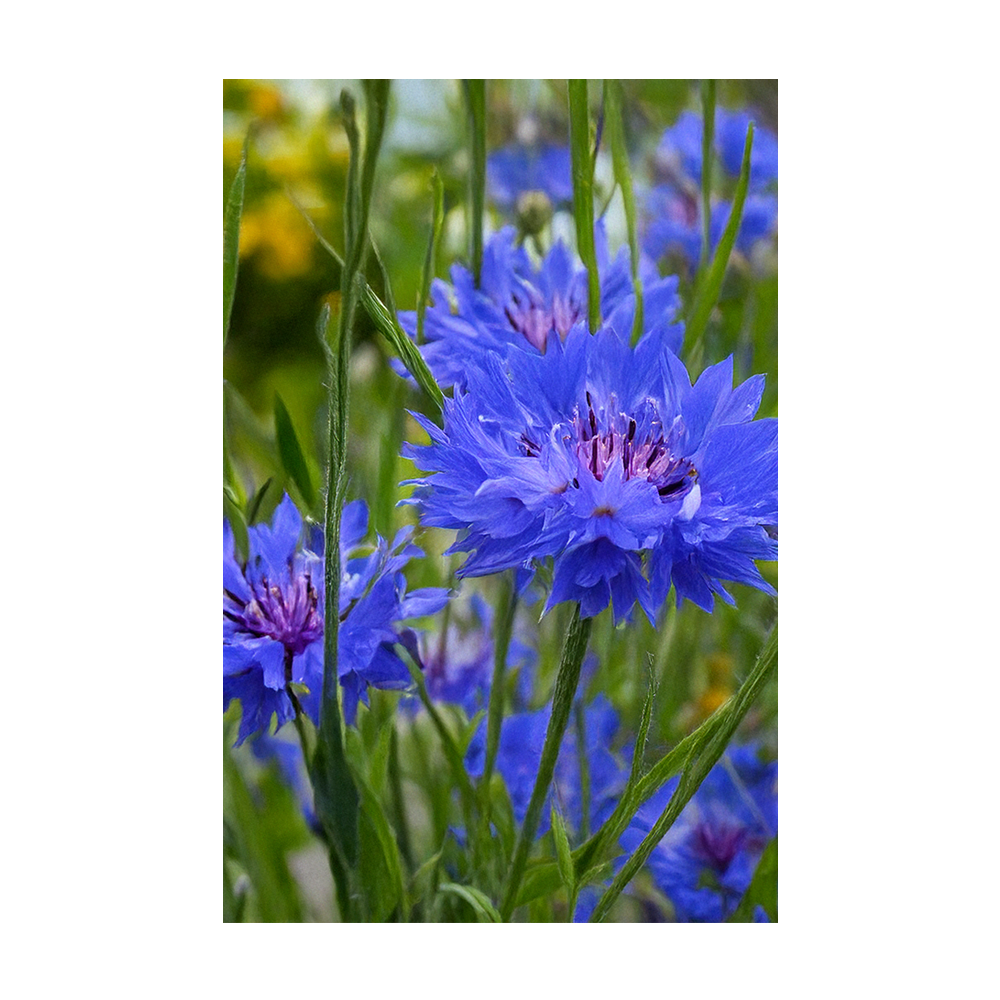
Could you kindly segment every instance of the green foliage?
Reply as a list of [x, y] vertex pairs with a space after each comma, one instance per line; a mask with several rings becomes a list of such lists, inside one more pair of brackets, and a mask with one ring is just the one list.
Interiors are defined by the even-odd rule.
[[770, 921], [778, 922], [778, 840], [776, 836], [766, 847], [759, 861], [750, 885], [736, 910], [730, 918], [728, 922], [752, 922], [755, 908], [759, 905], [763, 907]]
[[574, 212], [578, 252], [587, 270], [588, 280], [588, 320], [591, 333], [595, 332], [600, 324], [600, 284], [597, 265], [594, 237], [593, 182], [593, 162], [590, 145], [589, 113], [586, 80], [569, 80], [568, 86], [570, 129], [570, 147], [572, 168]]
[[307, 508], [311, 508], [315, 505], [316, 497], [307, 462], [294, 428], [291, 418], [285, 405], [280, 396], [276, 392], [274, 404], [275, 430], [278, 448], [282, 464], [289, 478], [296, 484]]
[[485, 204], [486, 164], [486, 91], [485, 80], [464, 80], [463, 85], [469, 122], [470, 146], [470, 170], [469, 179], [470, 201], [470, 257], [475, 283], [479, 286], [482, 267], [483, 245], [483, 220]]
[[244, 146], [241, 162], [227, 200], [224, 218], [224, 254], [223, 277], [224, 313], [224, 347], [228, 336], [239, 263], [239, 241], [240, 223], [243, 207], [246, 176], [246, 146]]

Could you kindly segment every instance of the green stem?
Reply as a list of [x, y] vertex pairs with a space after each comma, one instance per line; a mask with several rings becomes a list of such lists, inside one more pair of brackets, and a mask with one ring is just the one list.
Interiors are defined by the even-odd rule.
[[470, 173], [470, 251], [476, 288], [480, 285], [483, 251], [483, 221], [485, 206], [486, 145], [485, 122], [485, 80], [463, 80], [463, 86], [469, 119], [471, 156]]
[[515, 849], [505, 897], [501, 910], [502, 920], [509, 921], [515, 906], [529, 851], [532, 846], [546, 796], [550, 787], [563, 737], [565, 732], [579, 680], [581, 667], [592, 628], [593, 618], [581, 618], [579, 604], [574, 610], [567, 634], [553, 696], [552, 709], [533, 791]]
[[574, 207], [578, 251], [588, 274], [588, 318], [590, 333], [595, 333], [601, 323], [600, 300], [600, 286], [594, 237], [593, 180], [593, 167], [590, 148], [589, 118], [586, 80], [569, 80], [568, 85], [572, 174]]
[[710, 238], [711, 187], [714, 139], [714, 123], [716, 96], [716, 80], [702, 80], [701, 85], [701, 95], [703, 115], [702, 162], [701, 184], [702, 204], [702, 243], [701, 266], [706, 270], [709, 262]]

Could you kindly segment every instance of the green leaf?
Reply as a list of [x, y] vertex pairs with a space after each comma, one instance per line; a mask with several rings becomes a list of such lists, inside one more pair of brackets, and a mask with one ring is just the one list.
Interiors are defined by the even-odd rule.
[[729, 922], [753, 922], [753, 915], [757, 905], [762, 906], [771, 922], [778, 922], [778, 841], [776, 837], [765, 848], [748, 889], [736, 910], [729, 918]]
[[297, 486], [307, 507], [312, 508], [315, 503], [315, 491], [305, 458], [288, 411], [280, 396], [276, 391], [274, 407], [276, 438], [282, 464], [288, 476]]
[[[275, 484], [275, 477], [269, 477], [265, 482], [248, 501], [246, 515], [246, 524], [249, 526], [257, 523], [261, 520], [266, 520], [269, 516], [277, 502], [274, 498], [277, 490], [272, 488]], [[270, 501], [264, 503], [270, 490], [271, 496]]]
[[247, 527], [243, 512], [240, 507], [232, 490], [224, 485], [223, 494], [223, 502], [224, 514], [230, 525], [234, 536], [234, 545], [238, 561], [245, 561], [248, 556], [248, 540]]
[[749, 122], [740, 175], [736, 187], [731, 213], [710, 265], [698, 284], [687, 325], [685, 336], [684, 351], [689, 358], [701, 340], [720, 292], [730, 256], [735, 243], [741, 220], [748, 187], [754, 123]]
[[417, 345], [424, 343], [424, 327], [425, 315], [431, 292], [431, 285], [435, 274], [438, 249], [443, 228], [444, 211], [443, 204], [444, 194], [443, 183], [437, 169], [433, 168], [431, 176], [431, 184], [433, 192], [433, 211], [431, 233], [426, 252], [417, 307]]
[[550, 805], [551, 825], [556, 848], [558, 869], [563, 885], [572, 893], [576, 886], [576, 879], [571, 851], [567, 832], [561, 816], [555, 806], [554, 802]]
[[269, 818], [258, 809], [228, 747], [224, 747], [224, 815], [228, 817], [231, 844], [234, 855], [245, 870], [254, 890], [258, 919], [262, 922], [300, 922], [303, 915], [297, 887], [286, 863], [283, 843], [275, 838]]
[[376, 795], [366, 781], [356, 775], [361, 801], [358, 868], [361, 888], [365, 898], [368, 920], [375, 922], [385, 921], [397, 906], [404, 920], [408, 910], [399, 853], [395, 838]]
[[224, 217], [224, 252], [223, 275], [224, 311], [224, 347], [228, 336], [232, 307], [234, 299], [238, 267], [239, 235], [245, 188], [247, 153], [247, 146], [245, 142], [243, 149], [240, 165], [229, 192]]
[[486, 149], [486, 111], [485, 80], [463, 80], [463, 90], [468, 114], [470, 138], [470, 171], [469, 180], [470, 202], [470, 254], [476, 288], [480, 285], [483, 251], [483, 220], [485, 203]]
[[475, 887], [448, 882], [440, 884], [439, 891], [446, 893], [453, 894], [464, 900], [475, 912], [478, 922], [501, 922], [501, 916], [486, 895]]
[[587, 270], [588, 280], [588, 317], [590, 333], [595, 333], [600, 324], [600, 284], [597, 266], [594, 231], [593, 188], [593, 162], [591, 158], [587, 80], [568, 80], [570, 135], [574, 209], [578, 252]]
[[647, 690], [636, 740], [628, 783], [628, 788], [633, 788], [641, 776], [640, 771], [647, 741], [653, 706], [656, 694], [656, 683], [653, 671], [653, 664], [652, 655], [648, 653], [647, 684]]
[[634, 196], [625, 137], [623, 110], [624, 99], [621, 80], [606, 80], [604, 86], [607, 129], [612, 152], [615, 181], [622, 193], [625, 211], [630, 253], [631, 272], [636, 302], [631, 341], [633, 346], [639, 341], [643, 327], [643, 292], [639, 272], [639, 254]]

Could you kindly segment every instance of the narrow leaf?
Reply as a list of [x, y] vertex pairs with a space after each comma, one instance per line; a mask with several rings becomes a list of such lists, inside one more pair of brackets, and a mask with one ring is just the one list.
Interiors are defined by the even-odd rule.
[[648, 654], [649, 660], [647, 671], [648, 683], [635, 745], [628, 784], [629, 787], [634, 787], [640, 777], [640, 772], [646, 745], [656, 691], [656, 683], [653, 668], [652, 654]]
[[479, 890], [471, 886], [447, 882], [439, 886], [440, 891], [458, 896], [471, 906], [479, 922], [501, 922], [501, 917], [487, 896]]
[[443, 227], [444, 210], [443, 205], [444, 194], [443, 183], [437, 169], [433, 168], [431, 179], [431, 184], [433, 191], [433, 211], [431, 233], [426, 252], [417, 307], [417, 345], [424, 343], [424, 327], [425, 315], [430, 295], [431, 285], [435, 274], [438, 249]]
[[307, 507], [312, 508], [315, 502], [315, 492], [304, 455], [297, 436], [289, 413], [279, 394], [275, 393], [274, 413], [276, 435], [279, 453], [283, 466], [288, 476], [297, 486]]
[[247, 155], [247, 146], [245, 142], [243, 149], [240, 165], [229, 192], [224, 217], [224, 252], [223, 275], [224, 311], [224, 347], [227, 340], [235, 291], [238, 268], [239, 232], [244, 199]]
[[748, 889], [736, 910], [729, 918], [729, 922], [753, 922], [754, 911], [758, 905], [762, 906], [771, 922], [778, 922], [778, 841], [776, 837], [765, 848]]
[[574, 207], [578, 251], [588, 273], [588, 317], [590, 332], [595, 333], [600, 324], [600, 287], [594, 238], [593, 173], [590, 146], [589, 118], [586, 80], [568, 80], [570, 138]]
[[550, 806], [551, 820], [551, 826], [556, 848], [558, 869], [563, 884], [572, 894], [576, 885], [575, 872], [567, 832], [561, 816], [555, 806], [554, 802]]
[[684, 350], [689, 357], [702, 338], [721, 289], [726, 269], [739, 229], [749, 181], [751, 151], [752, 147], [754, 124], [749, 122], [740, 175], [738, 180], [731, 212], [728, 221], [704, 279], [699, 283], [685, 335]]

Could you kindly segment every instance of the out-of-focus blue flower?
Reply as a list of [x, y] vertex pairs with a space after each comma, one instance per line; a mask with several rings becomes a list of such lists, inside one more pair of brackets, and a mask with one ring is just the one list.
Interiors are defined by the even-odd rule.
[[494, 204], [504, 212], [514, 209], [521, 195], [528, 192], [542, 192], [555, 208], [571, 203], [573, 198], [570, 150], [566, 147], [544, 144], [539, 146], [511, 145], [495, 151], [487, 157], [487, 191]]
[[[762, 763], [755, 745], [730, 748], [711, 772], [646, 862], [655, 883], [672, 902], [678, 922], [722, 922], [734, 912], [750, 883], [766, 844], [777, 835], [777, 762]], [[619, 841], [629, 854], [636, 849], [658, 819], [679, 781], [673, 779], [641, 808]]]
[[[520, 824], [524, 820], [538, 770], [551, 710], [550, 704], [535, 712], [506, 716], [502, 724], [496, 766], [508, 789], [515, 818]], [[594, 830], [609, 817], [627, 781], [627, 773], [609, 749], [618, 727], [617, 715], [605, 697], [599, 696], [584, 712], [585, 752], [589, 778], [589, 829]], [[554, 793], [557, 808], [571, 831], [581, 831], [584, 811], [580, 763], [575, 727], [569, 724], [558, 757], [551, 790], [544, 806], [537, 836], [543, 836], [550, 827], [549, 804]], [[486, 726], [484, 720], [471, 741], [466, 757], [466, 765], [470, 775], [477, 777], [484, 773]]]
[[[545, 353], [552, 333], [564, 340], [573, 327], [586, 326], [588, 306], [587, 271], [558, 240], [537, 268], [524, 248], [517, 245], [515, 229], [507, 227], [485, 242], [480, 288], [476, 289], [472, 274], [458, 263], [451, 267], [452, 286], [436, 279], [432, 287], [433, 304], [425, 313], [423, 356], [440, 386], [465, 385], [469, 369], [484, 367], [486, 356], [512, 347], [532, 353]], [[603, 325], [616, 330], [626, 341], [631, 335], [635, 306], [628, 248], [622, 247], [613, 262], [609, 257], [603, 225], [595, 230]], [[683, 325], [677, 318], [681, 307], [675, 275], [660, 279], [653, 264], [644, 257], [639, 267], [643, 285], [643, 336], [658, 335], [669, 349], [679, 352], [683, 339]], [[416, 312], [401, 312], [400, 323], [413, 338], [417, 334]]]
[[[495, 638], [492, 629], [493, 614], [488, 604], [477, 594], [470, 599], [471, 621], [463, 624], [455, 621], [456, 613], [452, 614], [445, 636], [429, 634], [422, 638], [421, 646], [427, 692], [432, 700], [460, 705], [470, 718], [478, 711], [487, 707], [492, 680]], [[525, 706], [531, 691], [531, 668], [536, 658], [535, 652], [518, 639], [516, 624], [509, 643], [506, 665], [507, 671], [518, 671], [517, 690], [518, 700]]]
[[418, 504], [424, 523], [461, 532], [450, 551], [470, 553], [459, 575], [485, 575], [551, 556], [556, 570], [546, 609], [562, 601], [579, 601], [583, 617], [595, 616], [613, 601], [615, 619], [620, 622], [638, 602], [651, 621], [673, 582], [678, 603], [685, 597], [711, 612], [716, 594], [733, 603], [720, 581], [729, 579], [775, 593], [758, 571], [753, 560], [777, 558], [777, 420], [753, 420], [763, 391], [764, 376], [755, 376], [734, 390], [732, 358], [707, 369], [692, 387], [686, 369], [659, 336], [648, 335], [633, 350], [610, 328], [592, 335], [579, 325], [563, 341], [553, 333], [546, 354], [509, 349], [505, 365], [496, 354], [468, 373], [468, 389], [444, 401], [444, 429], [415, 414], [432, 439], [429, 446], [404, 445], [404, 454], [433, 475], [413, 481], [419, 487], [408, 502]]
[[[645, 253], [656, 261], [669, 252], [678, 253], [693, 266], [699, 265], [701, 253], [701, 212], [702, 118], [695, 112], [683, 112], [675, 125], [665, 131], [656, 154], [657, 170], [663, 182], [652, 188], [645, 201], [642, 247]], [[757, 242], [769, 236], [775, 229], [778, 210], [777, 197], [767, 190], [777, 179], [778, 155], [777, 136], [759, 123], [755, 128], [749, 187], [735, 246], [739, 251], [747, 255]], [[718, 108], [715, 120], [715, 149], [724, 170], [734, 177], [739, 176], [749, 115]], [[717, 200], [712, 205], [709, 228], [710, 250], [716, 249], [731, 212], [732, 204], [726, 200]]]
[[265, 766], [273, 762], [276, 766], [281, 779], [294, 793], [307, 824], [314, 829], [320, 828], [314, 809], [314, 797], [300, 743], [286, 740], [263, 731], [256, 736], [250, 743], [254, 756]]
[[[322, 688], [324, 579], [322, 532], [313, 525], [307, 547], [301, 545], [302, 517], [287, 494], [275, 511], [271, 524], [249, 527], [249, 558], [243, 566], [235, 558], [232, 528], [224, 521], [223, 590], [223, 665], [224, 709], [234, 697], [241, 702], [242, 712], [238, 744], [258, 730], [268, 730], [273, 714], [279, 727], [294, 717], [293, 685], [302, 686], [298, 697], [305, 712], [317, 723]], [[338, 672], [344, 691], [344, 711], [349, 722], [354, 720], [359, 698], [367, 703], [367, 686], [400, 689], [410, 684], [408, 668], [392, 647], [400, 642], [416, 656], [416, 636], [411, 630], [398, 628], [403, 619], [435, 613], [447, 602], [447, 592], [439, 588], [426, 588], [406, 593], [406, 579], [400, 571], [410, 558], [423, 553], [408, 541], [411, 528], [400, 531], [390, 548], [380, 537], [375, 552], [351, 559], [367, 531], [367, 507], [359, 500], [344, 507], [341, 526], [341, 565], [343, 569], [339, 603]]]

